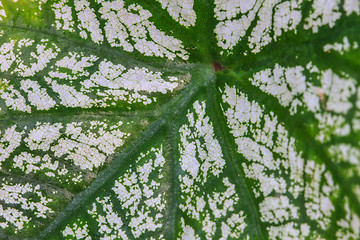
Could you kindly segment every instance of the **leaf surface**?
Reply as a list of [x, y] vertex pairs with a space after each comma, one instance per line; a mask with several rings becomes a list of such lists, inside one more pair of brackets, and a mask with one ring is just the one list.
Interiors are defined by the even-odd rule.
[[359, 86], [360, 2], [356, 0], [333, 1], [271, 0], [257, 1], [207, 0], [1, 0], [0, 5], [0, 132], [0, 239], [286, 239], [357, 239], [360, 234], [360, 205]]

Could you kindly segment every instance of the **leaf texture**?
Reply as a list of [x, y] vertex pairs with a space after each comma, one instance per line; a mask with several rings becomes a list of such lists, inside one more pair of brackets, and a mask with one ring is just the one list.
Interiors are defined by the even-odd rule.
[[359, 51], [360, 4], [358, 0], [311, 1], [293, 0], [213, 0], [0, 0], [0, 239], [307, 239], [360, 239], [360, 90]]

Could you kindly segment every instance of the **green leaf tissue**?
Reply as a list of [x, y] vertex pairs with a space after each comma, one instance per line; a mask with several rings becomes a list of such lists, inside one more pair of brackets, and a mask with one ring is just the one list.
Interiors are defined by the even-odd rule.
[[146, 240], [231, 240], [360, 239], [360, 0], [0, 0], [0, 239], [89, 240], [141, 239]]

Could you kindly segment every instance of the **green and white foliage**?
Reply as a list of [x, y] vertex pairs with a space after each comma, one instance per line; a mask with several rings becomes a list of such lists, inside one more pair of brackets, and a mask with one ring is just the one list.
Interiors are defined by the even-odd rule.
[[300, 239], [360, 239], [360, 96], [360, 0], [287, 0], [213, 0], [0, 0], [0, 239]]

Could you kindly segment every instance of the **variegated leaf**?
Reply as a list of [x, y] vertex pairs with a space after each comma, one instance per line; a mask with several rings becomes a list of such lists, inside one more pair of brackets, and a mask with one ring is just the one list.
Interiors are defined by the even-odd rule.
[[359, 239], [360, 233], [360, 72], [359, 50], [360, 4], [358, 0], [328, 1], [276, 0], [9, 0], [0, 0], [0, 239], [292, 239]]

